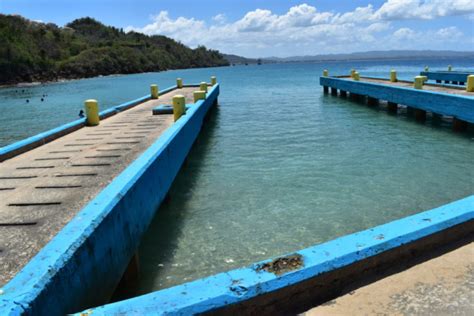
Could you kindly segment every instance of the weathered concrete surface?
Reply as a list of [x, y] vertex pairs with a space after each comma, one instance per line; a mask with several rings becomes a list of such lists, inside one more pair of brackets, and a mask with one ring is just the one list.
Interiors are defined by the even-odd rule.
[[358, 289], [306, 312], [304, 316], [334, 315], [474, 315], [474, 243], [470, 243], [448, 253], [412, 267], [404, 271], [385, 278]]
[[[467, 90], [464, 87], [446, 86], [431, 84], [423, 84], [423, 90], [447, 93], [459, 95], [474, 97], [474, 93], [465, 91]], [[413, 88], [413, 82], [405, 81], [390, 82], [389, 80], [361, 77], [360, 80], [362, 82], [370, 82], [374, 83], [390, 85], [391, 86], [395, 86], [407, 88]]]
[[71, 219], [110, 182], [136, 158], [152, 144], [173, 122], [173, 115], [152, 116], [152, 108], [162, 103], [170, 103], [173, 95], [184, 94], [188, 102], [192, 102], [194, 88], [186, 88], [176, 90], [161, 96], [159, 100], [151, 100], [102, 121], [100, 125], [95, 127], [86, 127], [58, 139], [52, 142], [0, 163], [0, 287], [7, 282]]

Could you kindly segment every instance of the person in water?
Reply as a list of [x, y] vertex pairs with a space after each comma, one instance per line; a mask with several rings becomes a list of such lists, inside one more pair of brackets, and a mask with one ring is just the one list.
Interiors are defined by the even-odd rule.
[[85, 117], [84, 112], [83, 110], [80, 110], [79, 115], [80, 118], [84, 118]]

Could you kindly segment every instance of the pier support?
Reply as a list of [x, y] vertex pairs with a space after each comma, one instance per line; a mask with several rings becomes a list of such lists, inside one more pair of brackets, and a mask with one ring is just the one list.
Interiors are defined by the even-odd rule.
[[377, 106], [379, 102], [378, 99], [370, 97], [367, 97], [367, 104], [370, 106]]
[[136, 295], [138, 285], [139, 281], [139, 256], [137, 251], [130, 261], [112, 297], [112, 301], [122, 300]]
[[340, 90], [340, 96], [345, 98], [346, 96], [347, 98], [347, 92], [342, 90]]
[[458, 132], [463, 132], [467, 130], [468, 124], [467, 122], [456, 118], [453, 118], [453, 131]]
[[442, 82], [442, 80], [436, 80], [436, 83], [441, 84]]
[[331, 88], [331, 94], [335, 96], [339, 95], [338, 94], [338, 90], [335, 88]]
[[398, 110], [398, 105], [397, 103], [389, 102], [387, 104], [387, 109], [389, 113], [396, 114]]
[[364, 96], [359, 94], [354, 93], [350, 93], [350, 98], [355, 101], [360, 102], [362, 102], [364, 100]]
[[415, 109], [411, 107], [407, 106], [406, 109], [407, 116], [412, 116], [414, 115], [414, 111]]
[[442, 115], [440, 114], [432, 113], [432, 123], [436, 125], [437, 125], [441, 124], [442, 120]]
[[325, 86], [323, 86], [323, 92], [326, 94], [330, 93], [329, 92], [329, 87]]
[[415, 115], [415, 120], [419, 122], [425, 122], [426, 120], [426, 111], [418, 109], [415, 109], [414, 113]]

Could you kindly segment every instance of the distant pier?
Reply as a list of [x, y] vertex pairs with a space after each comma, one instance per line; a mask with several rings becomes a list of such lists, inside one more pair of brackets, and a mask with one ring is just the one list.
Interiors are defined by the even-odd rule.
[[433, 117], [439, 120], [444, 116], [453, 118], [453, 129], [457, 131], [462, 131], [466, 129], [469, 123], [474, 124], [474, 92], [469, 92], [463, 87], [449, 86], [425, 83], [427, 78], [422, 76], [417, 77], [416, 83], [419, 87], [415, 88], [415, 82], [396, 79], [396, 75], [391, 79], [383, 79], [379, 78], [363, 77], [356, 74], [356, 77], [352, 76], [335, 76], [337, 77], [324, 76], [320, 77], [320, 84], [323, 88], [325, 93], [329, 93], [343, 97], [349, 96], [353, 99], [366, 102], [370, 106], [376, 106], [381, 101], [387, 101], [387, 110], [392, 113], [397, 113], [398, 109], [400, 105], [406, 106], [409, 113], [414, 113], [416, 120], [422, 122], [426, 120], [427, 111], [432, 113]]

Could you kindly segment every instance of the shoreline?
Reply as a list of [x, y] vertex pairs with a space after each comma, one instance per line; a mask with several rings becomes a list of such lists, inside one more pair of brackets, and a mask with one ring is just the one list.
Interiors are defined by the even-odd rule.
[[130, 73], [110, 74], [94, 76], [87, 77], [69, 78], [59, 78], [52, 80], [41, 81], [23, 82], [4, 84], [0, 84], [0, 89], [13, 88], [27, 88], [57, 83], [63, 83], [77, 80], [92, 79], [104, 77], [116, 77], [128, 75], [133, 75], [155, 73], [161, 73], [169, 71], [181, 70], [198, 69], [213, 68], [226, 67], [230, 67], [230, 65], [225, 65], [221, 66], [200, 67], [188, 68], [184, 68], [168, 69], [159, 71], [145, 72]]

